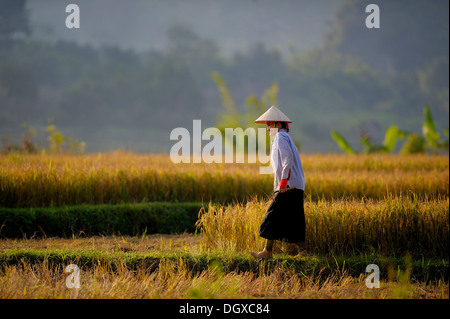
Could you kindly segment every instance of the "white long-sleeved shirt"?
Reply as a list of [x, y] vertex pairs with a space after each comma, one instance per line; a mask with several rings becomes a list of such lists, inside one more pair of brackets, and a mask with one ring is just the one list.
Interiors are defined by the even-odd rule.
[[280, 129], [272, 141], [271, 156], [271, 163], [274, 173], [274, 192], [279, 190], [279, 186], [281, 179], [288, 179], [288, 187], [295, 187], [304, 191], [305, 187], [305, 180], [302, 165], [297, 147], [295, 145], [285, 129]]

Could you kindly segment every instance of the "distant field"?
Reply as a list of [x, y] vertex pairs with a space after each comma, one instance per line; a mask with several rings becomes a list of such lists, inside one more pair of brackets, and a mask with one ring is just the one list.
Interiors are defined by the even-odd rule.
[[[126, 202], [170, 201], [187, 202], [197, 201], [231, 202], [237, 200], [246, 200], [255, 196], [264, 197], [272, 193], [273, 176], [259, 174], [259, 164], [172, 164], [169, 156], [157, 155], [140, 155], [117, 152], [119, 153], [92, 155], [18, 155], [0, 156], [0, 207], [30, 207], [87, 204], [114, 204]], [[328, 200], [346, 197], [381, 199], [392, 196], [406, 196], [421, 199], [448, 199], [449, 181], [449, 156], [411, 155], [407, 156], [391, 155], [301, 155], [306, 178], [306, 191], [307, 199], [316, 200], [320, 199]]]
[[[297, 257], [292, 245], [276, 243], [273, 260], [257, 262], [249, 256], [249, 252], [262, 249], [264, 242], [258, 235], [259, 225], [270, 202], [273, 175], [259, 175], [259, 164], [173, 164], [167, 155], [143, 155], [118, 152], [109, 154], [81, 155], [0, 155], [0, 282], [0, 298], [366, 298], [448, 298], [449, 228], [449, 155], [302, 155], [307, 187], [305, 191], [306, 243], [312, 255]], [[64, 266], [75, 262], [81, 269], [82, 288], [77, 291], [66, 289]], [[368, 289], [365, 285], [365, 267], [371, 263], [379, 264], [381, 271], [381, 289]]]

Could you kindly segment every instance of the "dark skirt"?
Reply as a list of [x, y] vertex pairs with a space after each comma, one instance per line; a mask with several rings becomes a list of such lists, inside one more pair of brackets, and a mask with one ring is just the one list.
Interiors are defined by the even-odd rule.
[[259, 236], [266, 239], [283, 241], [288, 243], [303, 242], [305, 241], [305, 222], [303, 196], [304, 192], [299, 189], [291, 189], [284, 193], [277, 193], [268, 209], [260, 227]]

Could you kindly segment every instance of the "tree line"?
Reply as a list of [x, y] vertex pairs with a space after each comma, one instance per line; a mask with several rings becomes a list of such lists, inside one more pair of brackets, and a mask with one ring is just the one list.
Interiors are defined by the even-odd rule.
[[[295, 121], [290, 132], [307, 152], [322, 152], [339, 150], [330, 136], [330, 129], [338, 130], [354, 143], [363, 135], [378, 139], [393, 122], [406, 130], [420, 132], [423, 105], [430, 105], [438, 128], [442, 130], [448, 127], [448, 29], [442, 28], [441, 6], [412, 2], [397, 12], [394, 4], [383, 3], [384, 23], [378, 34], [368, 34], [363, 25], [356, 27], [357, 8], [363, 5], [362, 1], [347, 0], [337, 15], [333, 26], [321, 46], [300, 52], [293, 50], [288, 54], [260, 43], [253, 44], [248, 50], [236, 53], [230, 57], [223, 57], [216, 39], [204, 39], [187, 27], [176, 24], [166, 32], [168, 46], [163, 50], [149, 50], [141, 53], [116, 47], [94, 47], [65, 41], [45, 42], [33, 39], [22, 1], [2, 1], [0, 3], [1, 12], [15, 13], [0, 23], [0, 126], [4, 135], [9, 130], [14, 132], [21, 122], [27, 122], [43, 128], [48, 127], [49, 121], [85, 141], [87, 150], [102, 150], [102, 145], [89, 140], [90, 135], [104, 127], [150, 133], [142, 137], [142, 141], [156, 131], [169, 132], [174, 127], [198, 118], [211, 125], [219, 125], [224, 111], [216, 75], [221, 75], [234, 97], [237, 110], [245, 112], [249, 96], [262, 96], [267, 88], [276, 85], [278, 106]], [[414, 36], [403, 34], [405, 26], [398, 18], [407, 11], [409, 19], [425, 22], [420, 29], [413, 23]], [[166, 150], [171, 145], [163, 140], [153, 141], [156, 150]], [[394, 45], [395, 39], [401, 39], [402, 43]], [[396, 6], [406, 2], [396, 1]]]

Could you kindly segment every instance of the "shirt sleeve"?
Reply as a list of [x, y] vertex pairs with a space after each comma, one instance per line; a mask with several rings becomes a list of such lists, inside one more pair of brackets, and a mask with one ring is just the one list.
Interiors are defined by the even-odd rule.
[[278, 141], [278, 148], [280, 156], [281, 164], [281, 179], [288, 179], [289, 175], [289, 171], [291, 170], [293, 163], [293, 155], [292, 151], [288, 142], [285, 138], [279, 138]]

